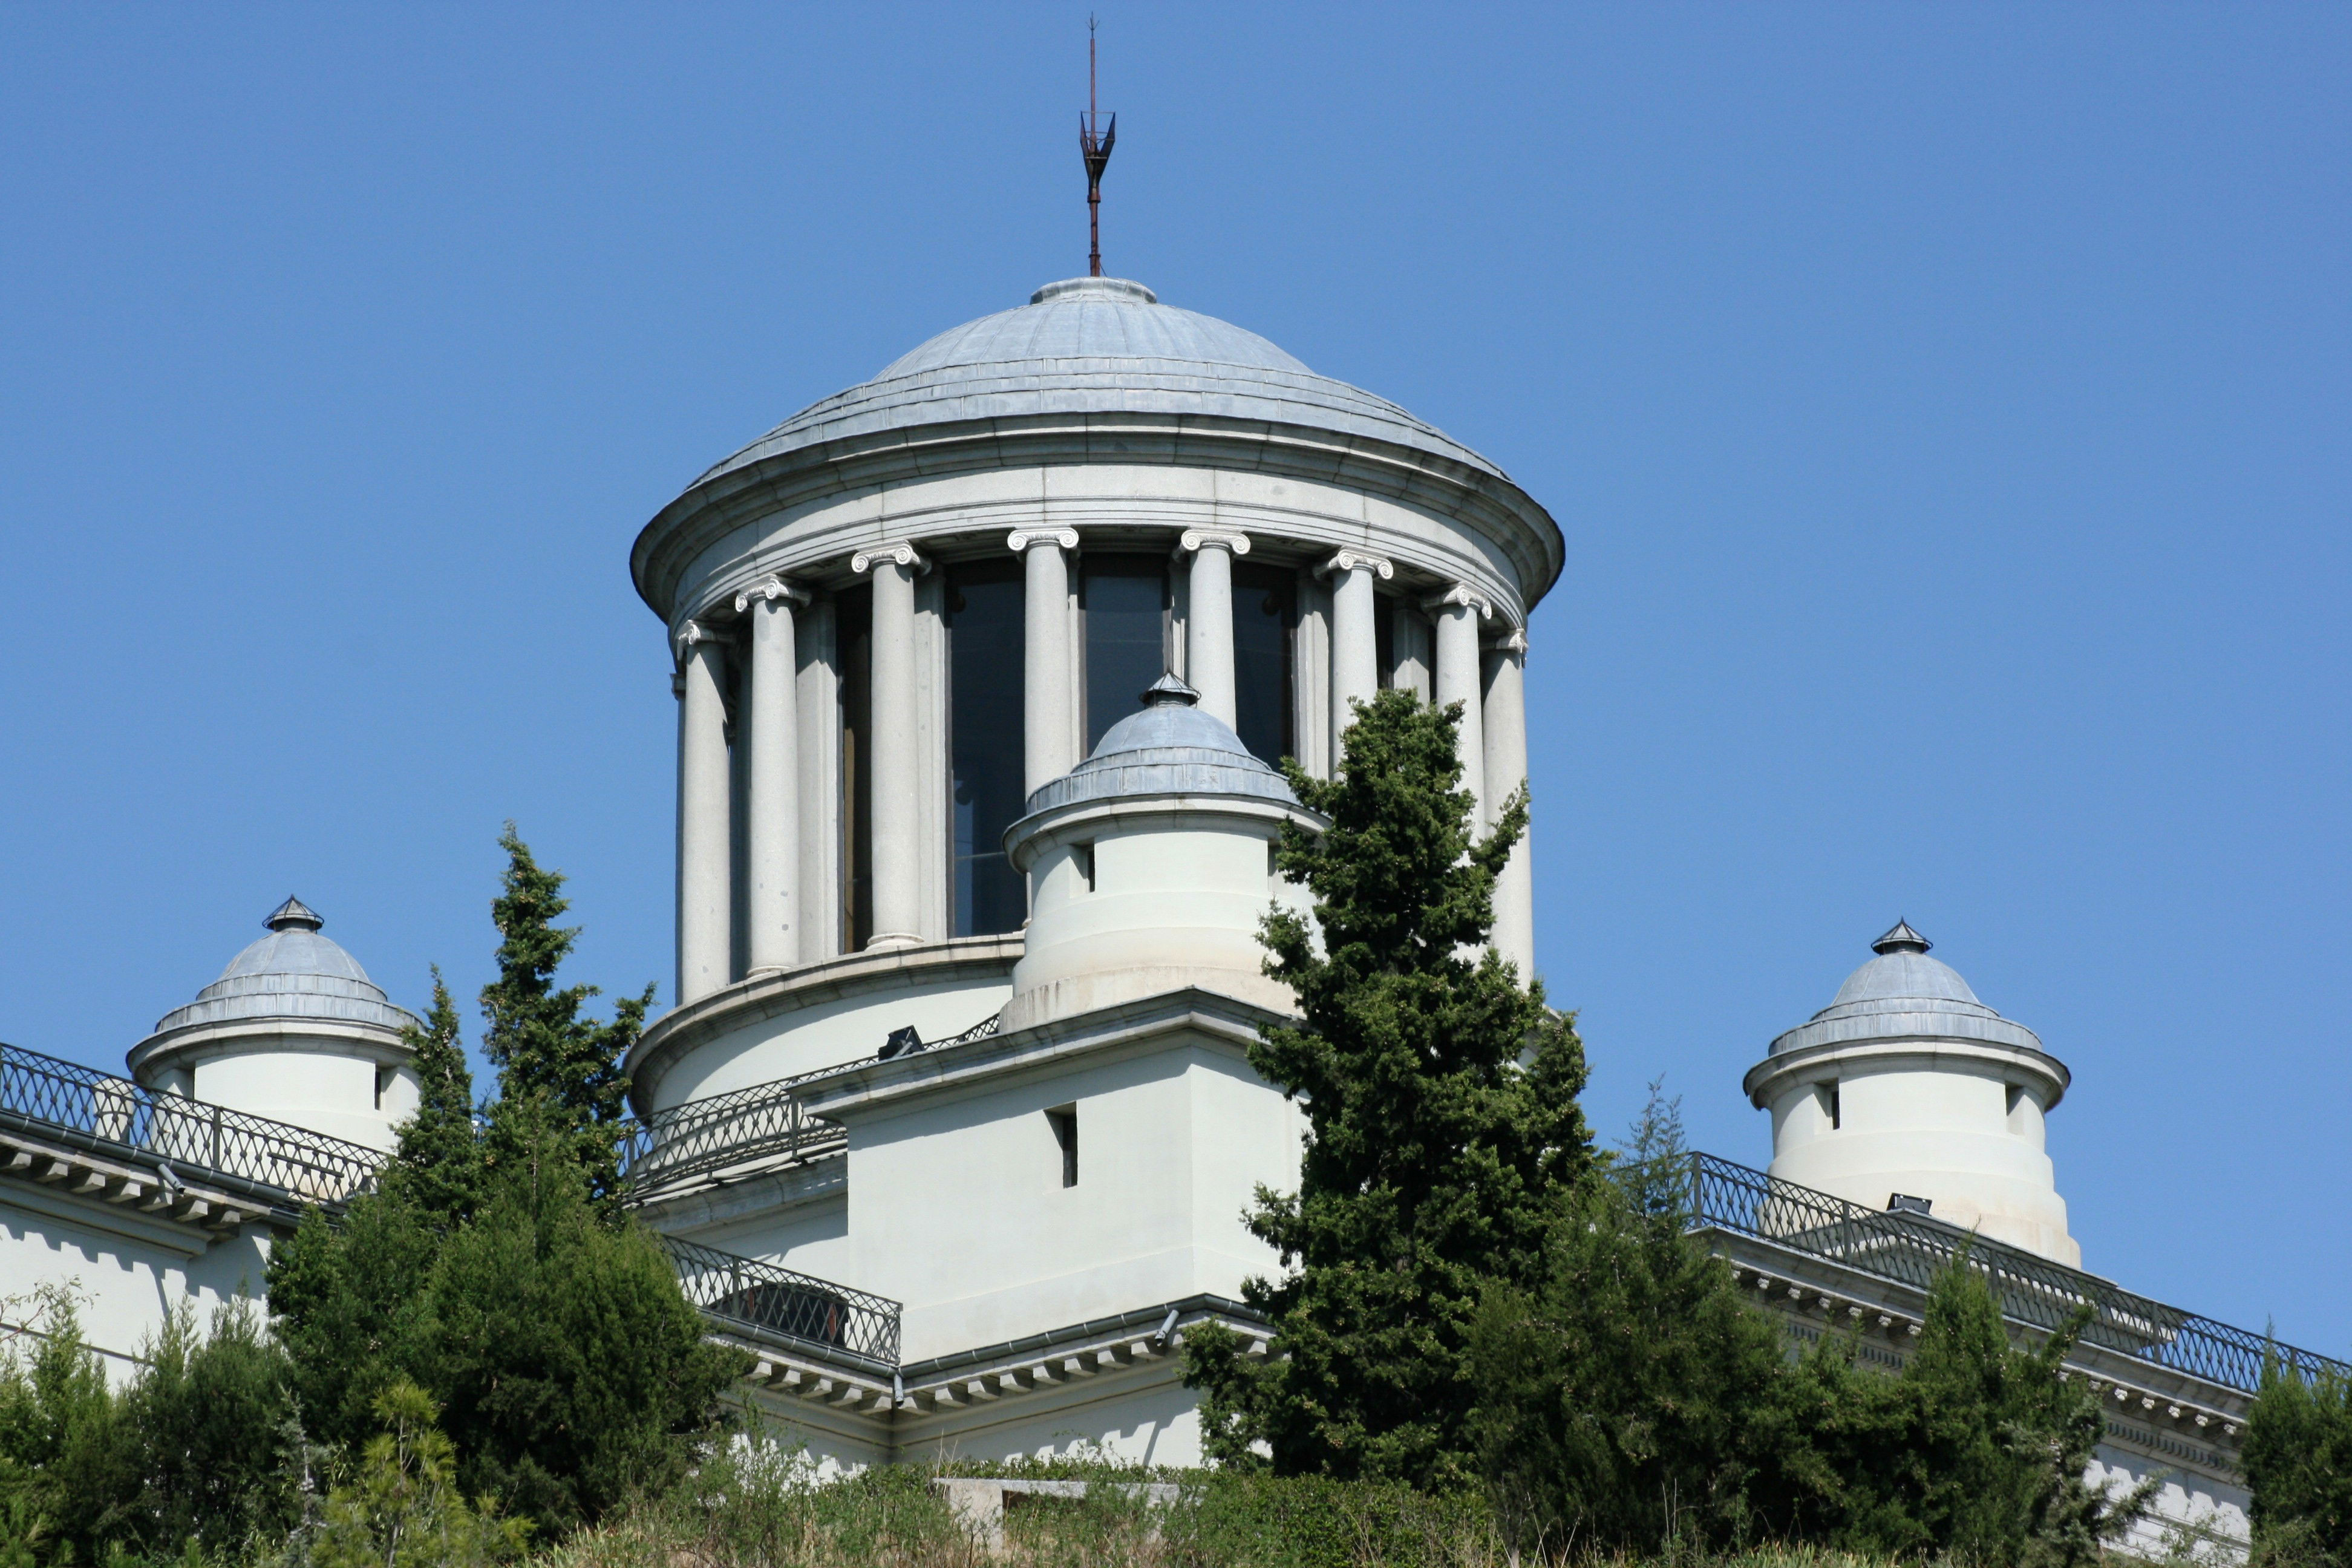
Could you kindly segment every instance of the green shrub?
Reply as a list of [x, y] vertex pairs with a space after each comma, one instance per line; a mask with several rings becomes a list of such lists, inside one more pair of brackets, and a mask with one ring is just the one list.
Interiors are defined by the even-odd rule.
[[2259, 1560], [2280, 1568], [2345, 1568], [2352, 1563], [2352, 1379], [2327, 1373], [2310, 1383], [2273, 1363], [2267, 1365], [2246, 1425], [2242, 1465], [2252, 1498], [2252, 1519]]

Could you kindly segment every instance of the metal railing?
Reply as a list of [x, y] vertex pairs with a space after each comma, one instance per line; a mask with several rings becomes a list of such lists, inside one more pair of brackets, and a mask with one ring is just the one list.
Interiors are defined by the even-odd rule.
[[2084, 1305], [2093, 1312], [2081, 1342], [2242, 1391], [2257, 1392], [2267, 1363], [2310, 1379], [2325, 1373], [2352, 1375], [2351, 1365], [2127, 1292], [2102, 1279], [1923, 1215], [1870, 1209], [1704, 1153], [1688, 1155], [1687, 1217], [1693, 1228], [1717, 1228], [1763, 1240], [1925, 1291], [1942, 1269], [1961, 1255], [1984, 1277], [2008, 1319], [2047, 1332], [2063, 1326]]
[[901, 1306], [897, 1302], [772, 1265], [667, 1236], [658, 1237], [670, 1255], [684, 1293], [703, 1313], [794, 1344], [820, 1357], [850, 1363], [885, 1377], [898, 1368]]
[[[835, 1152], [846, 1145], [844, 1129], [809, 1115], [793, 1093], [800, 1084], [886, 1058], [875, 1057], [683, 1102], [633, 1124], [621, 1143], [622, 1171], [633, 1199], [641, 1202], [700, 1176], [757, 1163], [794, 1163]], [[994, 1015], [953, 1037], [929, 1043], [917, 1041], [912, 1050], [929, 1051], [992, 1037], [998, 1030], [998, 1016]]]
[[640, 1202], [698, 1176], [755, 1163], [800, 1161], [844, 1148], [846, 1135], [840, 1126], [810, 1116], [791, 1091], [813, 1073], [684, 1102], [633, 1124], [621, 1143], [622, 1172], [632, 1199]]
[[341, 1203], [370, 1185], [385, 1158], [381, 1152], [317, 1132], [173, 1094], [153, 1092], [134, 1082], [17, 1047], [0, 1045], [0, 1125], [95, 1154], [137, 1162], [159, 1160], [279, 1209], [312, 1203]]

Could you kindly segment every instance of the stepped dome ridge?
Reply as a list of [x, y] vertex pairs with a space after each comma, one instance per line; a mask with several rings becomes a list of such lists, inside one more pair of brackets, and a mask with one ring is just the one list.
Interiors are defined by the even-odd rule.
[[1034, 291], [1028, 304], [982, 317], [935, 335], [863, 383], [814, 404], [706, 471], [692, 488], [795, 451], [920, 426], [1040, 414], [1095, 412], [1221, 416], [1318, 428], [1391, 442], [1454, 460], [1500, 479], [1501, 468], [1387, 399], [1317, 373], [1265, 338], [1220, 319], [1164, 304], [1147, 286], [1127, 279], [1087, 278], [1049, 283]]
[[1965, 979], [1952, 967], [1927, 954], [1931, 943], [1903, 921], [1896, 926], [1872, 944], [1875, 955], [1848, 975], [1831, 1004], [1806, 1023], [1778, 1037], [1769, 1048], [1770, 1057], [1828, 1044], [1915, 1037], [1964, 1038], [2043, 1054], [2038, 1036], [1981, 1003]]
[[[1297, 808], [1298, 800], [1280, 773], [1250, 752], [1233, 728], [1198, 706], [1199, 693], [1171, 674], [1164, 675], [1141, 695], [1142, 708], [1108, 727], [1088, 758], [1069, 773], [1049, 782], [1027, 797], [1026, 816], [1084, 802], [1144, 795], [1251, 796]], [[1008, 834], [1021, 831], [1017, 822]]]
[[331, 1019], [398, 1030], [418, 1025], [415, 1016], [393, 1004], [345, 948], [320, 933], [324, 921], [297, 900], [289, 899], [265, 921], [268, 934], [247, 946], [228, 963], [218, 979], [200, 992], [194, 1001], [166, 1015], [154, 1027], [158, 1036], [190, 1026], [268, 1018]]

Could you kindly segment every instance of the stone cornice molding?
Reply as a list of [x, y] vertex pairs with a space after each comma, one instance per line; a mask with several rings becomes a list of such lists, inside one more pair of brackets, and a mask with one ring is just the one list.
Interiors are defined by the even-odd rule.
[[[698, 561], [731, 529], [842, 499], [1012, 468], [1131, 465], [1130, 451], [1150, 450], [1150, 466], [1234, 470], [1360, 491], [1445, 517], [1495, 552], [1498, 570], [1511, 581], [1488, 584], [1489, 591], [1538, 601], [1564, 566], [1565, 541], [1548, 512], [1510, 480], [1434, 453], [1369, 437], [1201, 415], [1097, 412], [1053, 413], [876, 432], [706, 475], [660, 510], [640, 531], [631, 552], [632, 575], [645, 602], [665, 616], [685, 612]], [[1390, 553], [1433, 573], [1446, 569], [1401, 539]], [[1454, 562], [1449, 574], [1459, 578], [1475, 561]], [[812, 575], [824, 576], [813, 554], [803, 564]]]
[[1475, 586], [1463, 583], [1455, 583], [1441, 593], [1425, 597], [1421, 602], [1423, 608], [1433, 612], [1457, 605], [1471, 608], [1482, 620], [1494, 619], [1496, 613], [1492, 602]]
[[2055, 1109], [2071, 1085], [2071, 1073], [2064, 1064], [2045, 1052], [2019, 1046], [1948, 1035], [1921, 1035], [1819, 1043], [1780, 1052], [1750, 1068], [1741, 1086], [1756, 1109], [1766, 1109], [1792, 1086], [1833, 1080], [1862, 1062], [1877, 1071], [1971, 1073], [2042, 1090], [2042, 1110]]
[[1077, 550], [1079, 541], [1076, 530], [1066, 526], [1032, 529], [1016, 529], [1008, 533], [1006, 540], [1007, 548], [1015, 554], [1021, 554], [1032, 544], [1054, 544], [1066, 551]]
[[1341, 549], [1315, 569], [1317, 576], [1336, 575], [1350, 572], [1360, 567], [1370, 569], [1381, 580], [1393, 579], [1394, 564], [1390, 559], [1360, 551]]
[[1180, 535], [1177, 552], [1182, 554], [1194, 553], [1207, 545], [1223, 547], [1236, 557], [1249, 554], [1251, 542], [1247, 534], [1236, 531], [1186, 529]]
[[919, 575], [930, 570], [933, 563], [918, 551], [913, 542], [902, 540], [863, 548], [855, 552], [851, 560], [851, 568], [854, 574], [865, 574], [877, 563], [889, 561]]
[[772, 606], [779, 603], [805, 605], [811, 601], [811, 592], [775, 574], [771, 574], [736, 595], [733, 606], [739, 616], [748, 613], [755, 602], [764, 602]]

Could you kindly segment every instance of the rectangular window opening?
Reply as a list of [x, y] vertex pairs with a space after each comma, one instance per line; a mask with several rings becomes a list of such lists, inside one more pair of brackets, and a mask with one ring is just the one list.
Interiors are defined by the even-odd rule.
[[1833, 1081], [1824, 1084], [1816, 1084], [1815, 1093], [1820, 1110], [1832, 1131], [1842, 1128], [1842, 1111], [1839, 1085]]
[[1078, 1164], [1077, 1121], [1075, 1104], [1048, 1109], [1045, 1112], [1061, 1153], [1062, 1187], [1069, 1188], [1078, 1184]]
[[1298, 605], [1297, 575], [1290, 567], [1236, 563], [1233, 569], [1233, 615], [1237, 733], [1253, 754], [1272, 764], [1296, 753], [1294, 694], [1292, 671]]
[[1024, 583], [1018, 557], [952, 563], [947, 570], [945, 599], [950, 692], [951, 933], [960, 936], [1018, 931], [1027, 916], [1026, 881], [1012, 868], [1003, 847], [1003, 831], [1021, 815], [1025, 797], [1022, 738], [1024, 731]]
[[1080, 574], [1084, 639], [1083, 699], [1086, 716], [1086, 746], [1089, 754], [1109, 726], [1139, 710], [1141, 693], [1167, 672], [1168, 562], [1159, 555], [1105, 554], [1084, 556]]
[[1084, 890], [1091, 893], [1097, 889], [1097, 873], [1095, 846], [1089, 842], [1073, 845], [1071, 855], [1073, 864]]
[[871, 588], [865, 585], [841, 593], [836, 599], [836, 647], [840, 662], [841, 748], [842, 931], [844, 952], [859, 951], [872, 934], [872, 845], [870, 795]]

